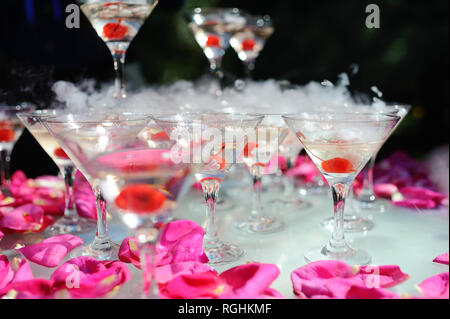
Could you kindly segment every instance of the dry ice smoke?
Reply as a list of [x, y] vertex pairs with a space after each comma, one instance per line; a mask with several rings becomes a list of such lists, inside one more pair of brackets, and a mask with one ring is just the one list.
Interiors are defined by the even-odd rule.
[[339, 111], [348, 110], [355, 107], [384, 105], [381, 99], [381, 93], [376, 89], [377, 98], [371, 100], [366, 97], [356, 97], [351, 94], [348, 88], [349, 84], [348, 76], [344, 73], [338, 76], [338, 81], [334, 84], [327, 80], [320, 82], [311, 82], [303, 86], [290, 84], [282, 81], [270, 80], [256, 82], [247, 80], [242, 88], [226, 88], [219, 97], [211, 92], [212, 82], [211, 78], [204, 78], [196, 82], [179, 81], [167, 86], [158, 86], [148, 87], [128, 94], [128, 98], [122, 101], [113, 98], [113, 87], [109, 85], [97, 86], [93, 80], [88, 80], [78, 84], [62, 81], [56, 82], [53, 86], [53, 90], [56, 95], [56, 104], [63, 104], [70, 112], [81, 112], [91, 109], [98, 111], [126, 111], [158, 114], [188, 112], [216, 112], [239, 113], [296, 113], [306, 111], [329, 110]]

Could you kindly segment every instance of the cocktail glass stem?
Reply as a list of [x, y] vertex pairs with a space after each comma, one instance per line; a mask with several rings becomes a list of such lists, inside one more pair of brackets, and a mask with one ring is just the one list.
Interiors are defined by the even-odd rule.
[[65, 194], [65, 206], [64, 217], [63, 217], [66, 221], [71, 223], [75, 225], [79, 222], [79, 217], [74, 207], [74, 199], [73, 186], [76, 169], [73, 165], [68, 165], [64, 167]]
[[262, 187], [262, 177], [259, 171], [261, 169], [258, 167], [253, 167], [252, 170], [253, 191], [252, 200], [252, 206], [251, 215], [256, 218], [260, 216], [261, 216], [262, 212], [261, 197]]
[[345, 240], [344, 231], [344, 217], [345, 199], [349, 189], [351, 185], [344, 183], [338, 183], [331, 186], [332, 193], [333, 197], [334, 215], [334, 226], [331, 238], [329, 242], [326, 247], [326, 249], [329, 253], [334, 254], [337, 256], [344, 254], [349, 250], [349, 248]]
[[218, 234], [216, 220], [216, 201], [220, 186], [220, 183], [218, 179], [208, 179], [201, 182], [202, 187], [204, 194], [206, 205], [206, 230], [204, 241], [204, 245], [205, 251], [207, 255], [209, 250], [218, 248], [221, 244]]
[[219, 88], [215, 88], [214, 94], [218, 96], [221, 96], [222, 92], [225, 87], [225, 85], [224, 80], [225, 76], [222, 70], [222, 60], [221, 58], [218, 58], [214, 59], [210, 59], [210, 71], [213, 76], [219, 81]]
[[366, 204], [370, 204], [376, 200], [376, 197], [374, 193], [373, 182], [373, 171], [376, 159], [377, 154], [375, 153], [367, 164], [362, 171], [363, 177], [362, 189], [360, 193], [357, 197], [357, 200], [362, 202]]
[[155, 269], [156, 247], [158, 240], [159, 236], [159, 232], [157, 228], [153, 228], [146, 231], [138, 232], [137, 239], [138, 239], [140, 254], [140, 259], [142, 274], [142, 299], [157, 299], [159, 296], [159, 290], [156, 282], [155, 273]]
[[111, 50], [114, 64], [115, 76], [115, 93], [114, 97], [118, 99], [126, 98], [126, 94], [124, 76], [124, 68], [126, 52], [123, 50]]
[[6, 196], [10, 196], [11, 194], [9, 189], [10, 181], [10, 152], [5, 149], [0, 151], [0, 181], [1, 189], [2, 193]]
[[283, 196], [286, 198], [290, 198], [294, 193], [295, 187], [294, 180], [294, 176], [288, 172], [294, 167], [294, 163], [292, 158], [287, 156], [286, 161], [286, 172], [284, 180], [284, 189]]

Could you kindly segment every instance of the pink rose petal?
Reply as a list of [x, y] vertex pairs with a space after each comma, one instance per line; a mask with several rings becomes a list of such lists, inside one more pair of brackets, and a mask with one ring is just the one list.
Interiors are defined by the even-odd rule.
[[282, 298], [283, 296], [278, 292], [269, 287], [273, 281], [279, 275], [279, 269], [274, 265], [269, 264], [251, 263], [232, 268], [219, 275], [212, 271], [187, 275], [183, 274], [175, 277], [166, 284], [160, 285], [161, 295], [167, 298], [181, 299], [204, 298], [236, 299], [243, 298], [249, 299], [264, 298]]
[[0, 208], [0, 228], [5, 228], [15, 230], [19, 230], [23, 231], [30, 230], [38, 230], [41, 228], [44, 221], [44, 212], [42, 208], [36, 205], [30, 204], [26, 204], [16, 208], [6, 207]]
[[6, 256], [2, 255], [0, 255], [0, 291], [9, 284], [12, 280], [14, 276], [14, 272], [12, 268], [11, 267], [10, 263]]
[[354, 285], [350, 287], [350, 288], [347, 292], [345, 299], [398, 299], [399, 297], [398, 295], [386, 289], [378, 288], [368, 288], [363, 286], [355, 285]]
[[121, 285], [130, 279], [130, 274], [127, 266], [123, 263], [119, 261], [99, 261], [91, 257], [83, 256], [70, 260], [57, 268], [50, 278], [54, 283], [53, 285], [56, 290], [66, 290], [72, 298], [95, 298], [105, 296], [111, 296], [115, 293]]
[[443, 264], [448, 265], [449, 265], [449, 253], [445, 253], [445, 254], [440, 255], [436, 257], [433, 261], [434, 262]]
[[33, 262], [42, 266], [49, 267], [55, 267], [60, 264], [66, 255], [73, 249], [83, 243], [82, 239], [76, 236], [68, 234], [64, 234], [60, 235], [57, 235], [50, 238], [44, 240], [40, 243], [24, 247], [16, 250], [22, 254], [28, 259]]
[[291, 275], [295, 295], [299, 298], [336, 298], [341, 299], [350, 298], [355, 298], [365, 296], [371, 296], [371, 298], [396, 298], [396, 295], [382, 289], [395, 286], [403, 282], [409, 278], [409, 275], [402, 272], [399, 266], [395, 265], [352, 267], [343, 262], [330, 260], [331, 261], [319, 261], [308, 264], [293, 271]]
[[133, 237], [128, 237], [123, 240], [123, 241], [120, 247], [118, 255], [119, 259], [123, 262], [127, 263], [131, 263], [138, 268], [140, 268], [140, 253], [137, 240]]
[[0, 296], [5, 295], [9, 298], [20, 299], [44, 299], [53, 298], [53, 292], [52, 282], [48, 280], [39, 278], [30, 279], [30, 280], [14, 282], [9, 285], [3, 290], [5, 291], [0, 291]]
[[392, 184], [378, 184], [374, 185], [374, 192], [377, 197], [386, 198], [391, 199], [393, 194], [397, 193], [398, 191], [398, 189], [396, 185]]
[[430, 299], [449, 299], [449, 272], [445, 272], [447, 273], [442, 273], [431, 277], [425, 280], [417, 286], [420, 291], [425, 298]]
[[188, 261], [186, 262], [180, 262], [156, 267], [155, 272], [156, 281], [160, 284], [164, 284], [170, 281], [174, 278], [180, 275], [201, 274], [199, 273], [210, 272], [217, 273], [212, 267], [208, 266], [203, 263], [192, 261]]
[[0, 230], [0, 240], [4, 237], [4, 233]]
[[366, 285], [367, 286], [372, 286], [376, 288], [389, 288], [397, 285], [407, 280], [410, 276], [407, 274], [402, 272], [398, 265], [384, 265], [380, 266], [360, 266], [358, 274]]

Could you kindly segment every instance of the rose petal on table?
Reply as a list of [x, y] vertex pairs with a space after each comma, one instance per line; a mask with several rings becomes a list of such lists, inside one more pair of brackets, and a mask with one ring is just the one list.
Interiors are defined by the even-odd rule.
[[175, 299], [215, 298], [222, 292], [225, 286], [222, 279], [215, 273], [211, 272], [204, 272], [204, 273], [185, 275], [181, 275], [177, 276], [166, 284], [161, 286], [160, 287], [160, 294], [166, 298]]
[[188, 261], [186, 262], [180, 262], [156, 267], [155, 272], [156, 281], [160, 284], [164, 284], [170, 281], [174, 278], [180, 275], [184, 275], [197, 274], [207, 272], [211, 272], [216, 273], [216, 271], [211, 267], [203, 263], [194, 261]]
[[386, 289], [380, 288], [370, 288], [362, 286], [356, 285], [352, 285], [346, 294], [345, 299], [396, 299], [401, 298], [397, 294]]
[[360, 266], [358, 274], [361, 278], [367, 287], [384, 288], [389, 288], [399, 284], [405, 281], [411, 277], [407, 274], [402, 272], [402, 271], [398, 265], [387, 265], [377, 266], [372, 265], [368, 266]]
[[14, 276], [14, 272], [9, 261], [7, 257], [3, 255], [0, 255], [0, 290], [1, 290], [9, 284], [12, 280]]
[[440, 255], [436, 257], [433, 261], [433, 262], [437, 263], [446, 264], [444, 265], [449, 265], [449, 253], [445, 253], [445, 254]]
[[73, 298], [94, 298], [106, 296], [111, 297], [117, 292], [121, 285], [130, 279], [130, 274], [127, 266], [123, 263], [119, 261], [99, 261], [93, 258], [86, 256], [82, 256], [70, 260], [59, 267], [55, 271], [49, 279], [54, 282], [53, 286], [60, 293], [65, 290]]
[[430, 209], [431, 209], [437, 206], [435, 202], [433, 200], [429, 199], [403, 199], [399, 200], [393, 199], [392, 203], [397, 206], [408, 208]]
[[34, 279], [23, 281], [14, 282], [8, 285], [7, 287], [0, 291], [0, 297], [7, 299], [44, 299], [53, 298], [53, 289], [52, 282], [48, 280], [39, 278], [34, 278]]
[[421, 292], [424, 298], [431, 299], [449, 299], [449, 272], [445, 272], [447, 273], [442, 273], [431, 277], [424, 280], [424, 281], [417, 285], [417, 289]]
[[46, 239], [39, 243], [17, 249], [15, 250], [19, 252], [29, 260], [33, 262], [42, 266], [49, 267], [55, 267], [59, 265], [66, 255], [72, 250], [83, 243], [82, 239], [76, 236], [69, 234], [60, 234], [62, 235], [57, 235], [50, 238]]
[[158, 256], [157, 265], [162, 265], [179, 262], [190, 261], [197, 261], [205, 263], [209, 261], [203, 250], [203, 237], [205, 233], [204, 228], [192, 221], [188, 220], [178, 220], [169, 223], [163, 228], [157, 248], [157, 252]]
[[0, 240], [4, 237], [4, 233], [0, 230]]
[[270, 285], [280, 272], [276, 265], [255, 263], [250, 263], [232, 268], [219, 275], [213, 271], [209, 271], [201, 273], [181, 275], [177, 276], [165, 284], [160, 285], [160, 291], [163, 296], [167, 298], [181, 299], [204, 298], [237, 299], [248, 298], [252, 299], [261, 298], [273, 298], [282, 294], [269, 288]]
[[220, 298], [242, 299], [251, 298], [264, 298], [270, 286], [280, 273], [280, 271], [277, 266], [273, 264], [255, 263], [246, 264], [234, 267], [220, 274], [220, 278], [223, 280], [225, 285], [232, 289], [225, 289], [224, 293], [221, 294]]
[[299, 298], [327, 297], [330, 298], [344, 298], [349, 288], [354, 284], [362, 285], [362, 279], [358, 276], [354, 276], [359, 272], [359, 267], [353, 267], [341, 261], [329, 260], [331, 261], [316, 261], [296, 269], [291, 274], [291, 279], [293, 284], [294, 294]]
[[131, 263], [138, 268], [140, 268], [140, 253], [137, 240], [133, 237], [127, 237], [122, 241], [118, 254], [119, 260], [126, 263]]
[[38, 230], [41, 228], [44, 221], [44, 212], [42, 208], [36, 205], [32, 204], [26, 204], [16, 208], [6, 207], [0, 208], [0, 228], [6, 228], [14, 230]]
[[391, 199], [393, 194], [397, 193], [398, 191], [398, 189], [396, 185], [394, 184], [384, 183], [386, 184], [375, 184], [374, 187], [374, 192], [377, 197], [386, 198]]

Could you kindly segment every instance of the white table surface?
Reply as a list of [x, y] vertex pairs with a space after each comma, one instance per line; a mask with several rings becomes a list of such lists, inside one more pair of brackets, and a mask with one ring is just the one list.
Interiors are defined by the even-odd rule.
[[[448, 266], [431, 262], [436, 256], [449, 251], [449, 211], [447, 206], [432, 210], [418, 210], [396, 207], [385, 201], [389, 208], [386, 213], [379, 213], [372, 216], [375, 227], [366, 233], [345, 235], [354, 248], [363, 248], [372, 255], [372, 264], [379, 265], [398, 264], [402, 270], [410, 275], [410, 279], [398, 286], [390, 289], [400, 294], [418, 295], [414, 286], [430, 276], [448, 271]], [[320, 195], [311, 195], [304, 198], [311, 203], [309, 208], [301, 210], [289, 209], [273, 209], [274, 213], [285, 220], [284, 230], [271, 234], [246, 234], [232, 228], [234, 218], [248, 212], [245, 206], [251, 203], [250, 189], [232, 193], [240, 196], [224, 196], [226, 201], [233, 203], [237, 207], [227, 212], [218, 207], [217, 220], [220, 238], [238, 245], [245, 250], [245, 255], [234, 263], [214, 267], [219, 273], [232, 267], [251, 261], [276, 264], [282, 272], [271, 286], [288, 298], [294, 298], [290, 276], [293, 270], [305, 264], [303, 253], [307, 249], [323, 245], [328, 241], [330, 233], [319, 226], [321, 220], [332, 215], [332, 202], [330, 194]], [[201, 194], [191, 189], [180, 203], [173, 217], [180, 219], [191, 219], [203, 226], [205, 218]], [[138, 298], [137, 287], [140, 280], [140, 271], [130, 264], [132, 279], [121, 288], [117, 298]], [[23, 237], [7, 235], [0, 243], [0, 248], [4, 249], [1, 253], [10, 256], [18, 254], [7, 250], [14, 240], [25, 244], [39, 241], [39, 235]], [[109, 223], [109, 230], [112, 240], [120, 244], [124, 237], [131, 235], [120, 222], [113, 218]], [[49, 278], [55, 268], [47, 268], [30, 263], [35, 277]], [[274, 197], [280, 193], [275, 187], [271, 190], [267, 188], [263, 195], [265, 208], [270, 208]], [[93, 240], [94, 232], [79, 235], [87, 244]]]

